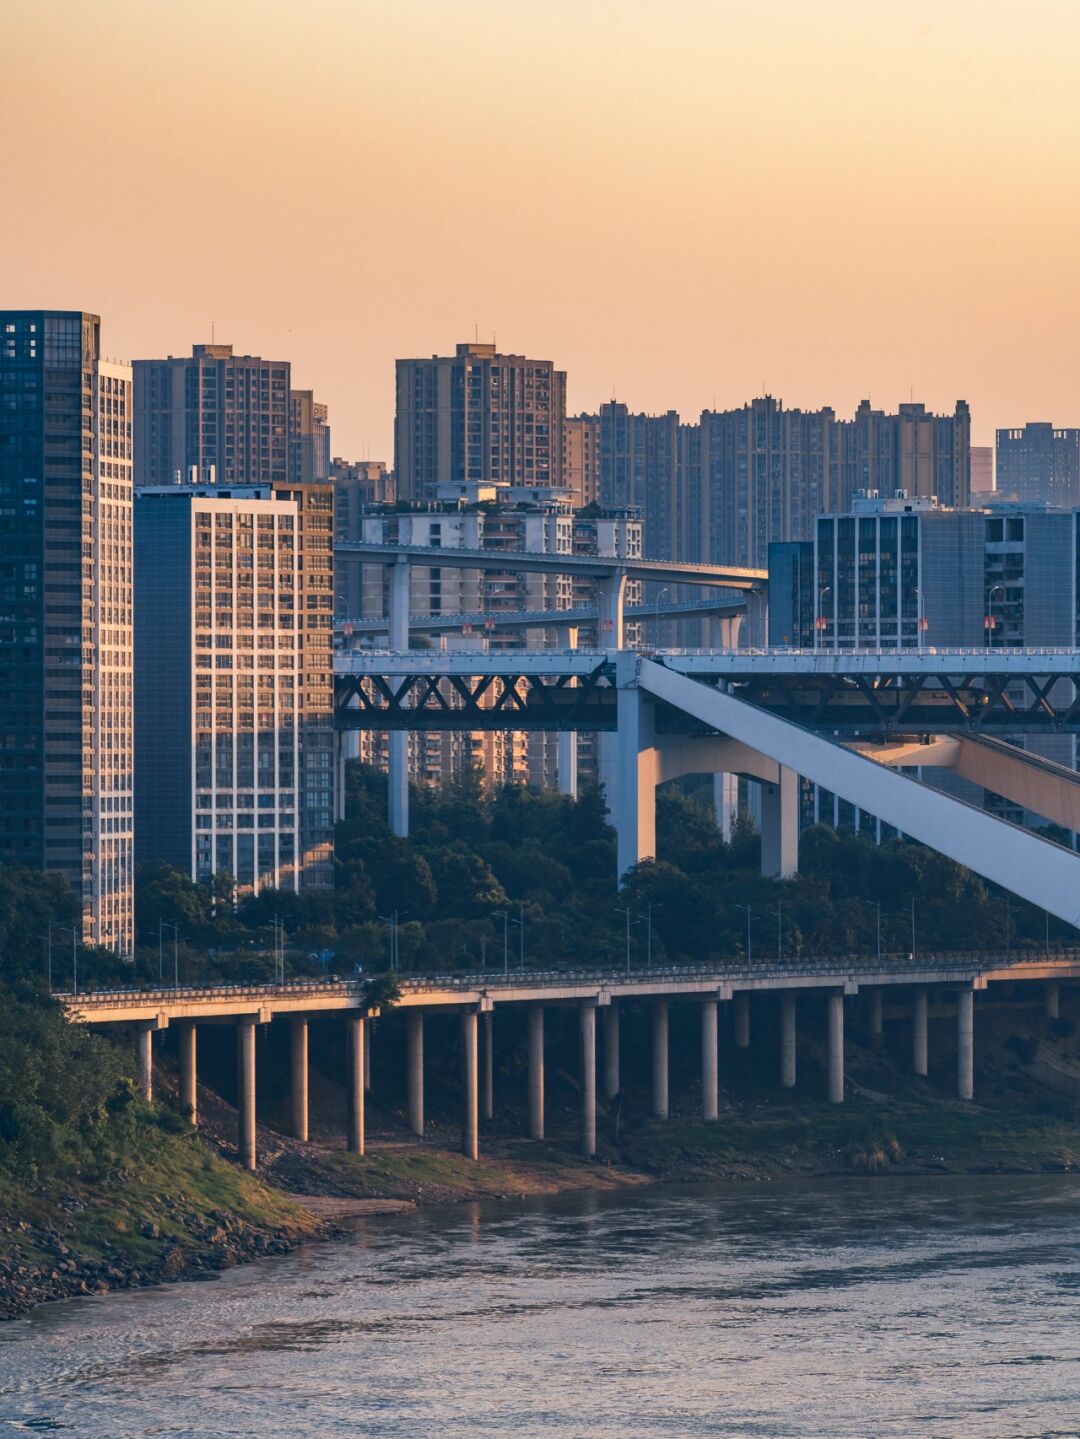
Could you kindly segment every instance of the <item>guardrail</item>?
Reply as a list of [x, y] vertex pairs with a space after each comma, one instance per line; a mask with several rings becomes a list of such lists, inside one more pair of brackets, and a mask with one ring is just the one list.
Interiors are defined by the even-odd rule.
[[[912, 954], [909, 950], [883, 955], [748, 960], [738, 956], [709, 965], [586, 968], [485, 970], [467, 973], [380, 972], [379, 976], [395, 979], [403, 992], [415, 994], [440, 990], [459, 991], [532, 987], [560, 987], [575, 983], [601, 987], [610, 984], [698, 981], [846, 974], [865, 976], [903, 971], [915, 974], [948, 970], [965, 973], [1007, 968], [1025, 964], [1080, 964], [1080, 948], [1052, 950], [951, 951]], [[359, 975], [351, 978], [292, 979], [282, 982], [146, 988], [141, 987], [88, 991], [74, 996], [70, 991], [54, 991], [53, 997], [80, 1007], [104, 1008], [129, 1002], [133, 996], [165, 1004], [185, 1001], [348, 995], [360, 990], [370, 976]]]

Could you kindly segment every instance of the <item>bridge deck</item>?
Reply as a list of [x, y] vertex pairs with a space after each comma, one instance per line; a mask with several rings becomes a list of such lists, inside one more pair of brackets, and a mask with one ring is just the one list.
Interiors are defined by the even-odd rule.
[[[899, 955], [760, 962], [729, 961], [712, 968], [684, 966], [647, 970], [535, 971], [438, 976], [401, 976], [398, 1008], [491, 1007], [509, 1003], [607, 1003], [617, 998], [730, 998], [735, 991], [774, 991], [798, 989], [840, 989], [852, 995], [864, 986], [950, 985], [983, 989], [990, 983], [1080, 979], [1080, 949], [1040, 954], [968, 953], [917, 956]], [[165, 1028], [172, 1019], [225, 1020], [254, 1015], [264, 1023], [278, 1017], [356, 1010], [366, 999], [363, 981], [334, 979], [277, 984], [94, 991], [76, 996], [57, 994], [71, 1017], [93, 1025], [149, 1022]]]

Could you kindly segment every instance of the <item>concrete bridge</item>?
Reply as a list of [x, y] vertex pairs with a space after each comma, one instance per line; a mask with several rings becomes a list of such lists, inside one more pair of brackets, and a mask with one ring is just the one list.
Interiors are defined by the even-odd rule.
[[[575, 1008], [578, 1015], [581, 1149], [588, 1158], [596, 1153], [597, 1083], [597, 1013], [601, 1016], [600, 1098], [607, 1104], [621, 1091], [620, 1006], [640, 1002], [651, 1008], [652, 1114], [666, 1120], [669, 1109], [669, 1011], [671, 1004], [692, 1004], [700, 1010], [702, 1118], [718, 1120], [719, 1007], [729, 1008], [731, 1040], [738, 1049], [750, 1046], [753, 997], [775, 993], [780, 1007], [779, 1084], [790, 1089], [797, 1083], [797, 1012], [818, 1009], [827, 1020], [829, 1100], [843, 1102], [845, 998], [863, 994], [870, 1031], [883, 1033], [885, 997], [899, 1002], [911, 1035], [913, 1073], [928, 1074], [930, 1002], [944, 999], [956, 1023], [958, 1096], [973, 1098], [975, 996], [992, 985], [1038, 984], [1048, 1018], [1058, 1017], [1061, 983], [1080, 980], [1080, 949], [1041, 954], [892, 955], [757, 962], [734, 960], [709, 968], [683, 966], [646, 970], [583, 970], [399, 978], [410, 1128], [421, 1138], [424, 1133], [424, 1013], [451, 1012], [459, 1015], [462, 1063], [462, 1152], [478, 1158], [480, 1117], [494, 1117], [493, 1056], [495, 1013], [510, 1005], [527, 1008], [529, 1136], [544, 1139], [544, 1018], [547, 1008]], [[365, 1152], [365, 1090], [370, 1088], [369, 1021], [379, 1013], [369, 1006], [363, 982], [334, 980], [248, 986], [103, 991], [56, 995], [74, 1021], [134, 1033], [143, 1099], [153, 1101], [153, 1035], [173, 1025], [179, 1030], [180, 1103], [197, 1124], [197, 1035], [200, 1024], [232, 1024], [236, 1031], [238, 1067], [238, 1144], [241, 1163], [252, 1170], [256, 1162], [256, 1026], [288, 1021], [291, 1037], [291, 1131], [300, 1141], [308, 1138], [309, 1020], [319, 1015], [340, 1013], [347, 1035], [348, 1149]]]

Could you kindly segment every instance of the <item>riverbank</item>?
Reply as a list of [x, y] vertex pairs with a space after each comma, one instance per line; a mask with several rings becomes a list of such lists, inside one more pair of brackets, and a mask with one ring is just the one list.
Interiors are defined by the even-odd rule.
[[[49, 1300], [186, 1279], [208, 1279], [232, 1265], [286, 1252], [298, 1244], [343, 1232], [358, 1218], [429, 1205], [671, 1182], [758, 1181], [803, 1177], [944, 1174], [1046, 1174], [1080, 1170], [1080, 1050], [1066, 1021], [1049, 1030], [1034, 1013], [1001, 1014], [982, 1023], [976, 1104], [962, 1103], [949, 1094], [946, 1064], [929, 1081], [905, 1074], [898, 1050], [862, 1033], [849, 1036], [847, 1096], [842, 1107], [824, 1101], [824, 1050], [808, 1036], [800, 1055], [800, 1088], [792, 1093], [776, 1087], [766, 1035], [753, 1052], [727, 1055], [720, 1120], [704, 1124], [692, 1085], [675, 1088], [670, 1120], [651, 1119], [648, 1091], [630, 1082], [616, 1104], [598, 1112], [598, 1158], [588, 1162], [576, 1153], [576, 1093], [566, 1070], [552, 1078], [548, 1118], [551, 1139], [537, 1144], [522, 1139], [523, 1117], [512, 1103], [513, 1075], [505, 1076], [506, 1101], [481, 1133], [481, 1159], [474, 1163], [458, 1153], [452, 1086], [433, 1084], [426, 1140], [409, 1136], [400, 1107], [369, 1104], [367, 1155], [349, 1155], [342, 1144], [343, 1093], [324, 1087], [309, 1144], [284, 1136], [278, 1113], [258, 1127], [259, 1171], [250, 1176], [236, 1166], [236, 1113], [218, 1092], [200, 1089], [200, 1131], [146, 1117], [131, 1159], [94, 1175], [42, 1178], [0, 1193], [0, 1317], [13, 1317]], [[175, 1081], [165, 1066], [160, 1074], [159, 1112], [169, 1114]]]

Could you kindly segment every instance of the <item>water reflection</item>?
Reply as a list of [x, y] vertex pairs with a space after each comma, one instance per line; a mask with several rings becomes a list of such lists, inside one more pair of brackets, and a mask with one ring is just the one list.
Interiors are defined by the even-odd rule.
[[1080, 1261], [1076, 1257], [1080, 1185], [1063, 1179], [834, 1182], [641, 1190], [431, 1210], [362, 1224], [351, 1243], [323, 1246], [228, 1274], [215, 1284], [181, 1286], [55, 1306], [0, 1330], [0, 1416], [12, 1434], [59, 1426], [87, 1436], [312, 1435], [447, 1436], [744, 1436], [1003, 1436], [1075, 1434], [1080, 1407]]

